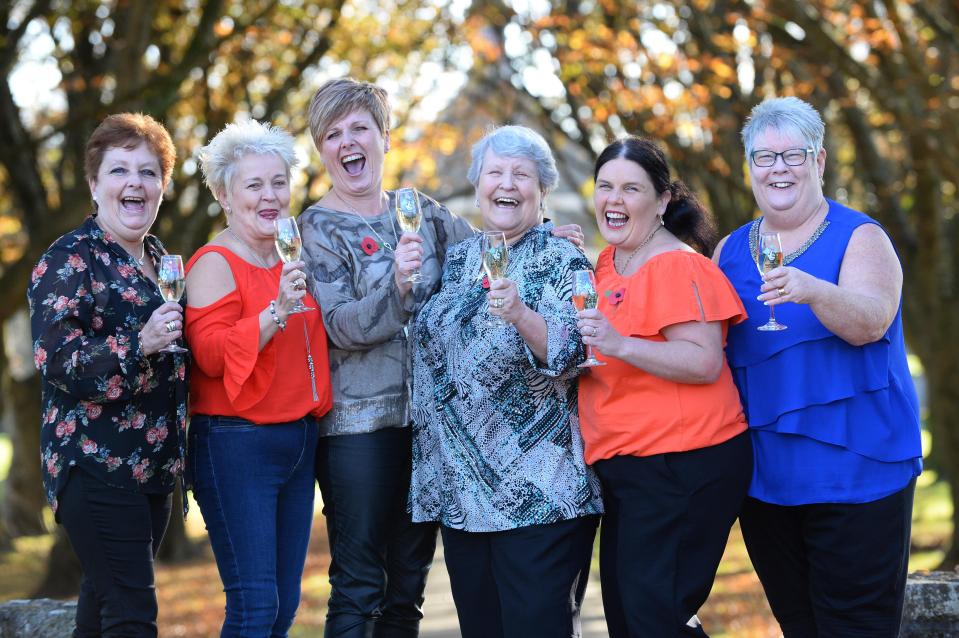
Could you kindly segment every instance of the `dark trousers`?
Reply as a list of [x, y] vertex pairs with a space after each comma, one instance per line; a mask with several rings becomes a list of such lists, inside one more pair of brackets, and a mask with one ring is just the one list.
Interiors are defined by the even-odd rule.
[[370, 433], [321, 437], [317, 448], [316, 475], [323, 498], [331, 556], [329, 571], [331, 590], [324, 636], [342, 638], [402, 638], [418, 636], [427, 575], [435, 549], [437, 526], [433, 523], [412, 523], [407, 507], [412, 461], [411, 428], [386, 428]]
[[915, 483], [914, 479], [906, 488], [882, 499], [862, 504], [816, 504], [797, 506], [779, 506], [748, 498], [745, 504], [740, 522], [749, 555], [763, 586], [771, 608], [786, 638], [894, 638], [898, 636], [902, 614], [910, 544], [912, 506]]
[[74, 467], [65, 486], [58, 497], [58, 519], [65, 529], [83, 569], [83, 576], [77, 608], [74, 638], [156, 637], [158, 633], [156, 621], [157, 607], [154, 580], [154, 559], [168, 524], [172, 503], [171, 495], [144, 494], [108, 486], [80, 469]]
[[641, 457], [619, 456], [599, 461], [594, 466], [603, 486], [605, 513], [601, 529], [600, 566], [604, 607], [609, 633], [612, 638], [667, 638], [706, 635], [695, 615], [707, 599], [726, 545], [730, 529], [740, 511], [752, 475], [752, 449], [748, 432], [720, 444], [697, 450]]
[[443, 545], [462, 638], [568, 638], [581, 636], [579, 615], [589, 573], [593, 542], [598, 522], [598, 516], [588, 516], [550, 524], [530, 526], [499, 532], [468, 532], [442, 527]]
[[284, 638], [292, 625], [300, 600], [301, 582], [311, 529], [315, 491], [313, 479], [315, 447], [319, 428], [312, 416], [288, 423], [256, 425], [239, 418], [195, 415], [191, 422], [189, 439], [192, 469], [194, 473], [194, 494], [204, 518], [226, 596], [226, 609], [221, 638]]

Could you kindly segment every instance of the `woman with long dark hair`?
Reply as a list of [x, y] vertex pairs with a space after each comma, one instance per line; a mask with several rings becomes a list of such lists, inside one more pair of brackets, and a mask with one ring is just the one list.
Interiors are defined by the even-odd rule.
[[707, 599], [732, 526], [748, 487], [753, 458], [745, 419], [723, 350], [728, 327], [745, 319], [743, 306], [729, 282], [708, 257], [716, 239], [706, 211], [682, 182], [672, 180], [665, 154], [650, 140], [630, 136], [609, 145], [596, 161], [594, 203], [598, 229], [610, 245], [600, 255], [596, 269], [599, 308], [579, 312], [579, 326], [583, 339], [606, 365], [592, 368], [580, 381], [579, 409], [587, 463], [592, 463], [602, 483], [606, 511], [601, 530], [600, 562], [604, 605], [611, 637], [705, 636], [696, 612]]

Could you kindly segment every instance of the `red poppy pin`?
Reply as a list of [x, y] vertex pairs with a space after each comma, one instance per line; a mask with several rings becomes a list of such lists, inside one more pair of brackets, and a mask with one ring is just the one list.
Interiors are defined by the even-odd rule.
[[614, 290], [606, 290], [604, 294], [609, 300], [610, 305], [614, 306], [618, 306], [623, 300], [625, 296], [625, 287]]
[[364, 236], [360, 243], [361, 248], [365, 253], [366, 255], [371, 256], [379, 250], [379, 245], [373, 238], [369, 236]]
[[483, 289], [485, 290], [489, 290], [490, 288], [490, 284], [489, 279], [487, 275], [484, 275], [484, 276], [481, 283]]

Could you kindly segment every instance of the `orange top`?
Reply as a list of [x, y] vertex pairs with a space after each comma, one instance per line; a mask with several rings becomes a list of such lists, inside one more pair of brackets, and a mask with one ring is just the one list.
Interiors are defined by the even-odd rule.
[[[229, 263], [236, 285], [233, 291], [208, 306], [186, 308], [186, 335], [193, 359], [190, 380], [190, 413], [239, 417], [258, 424], [284, 423], [300, 419], [309, 413], [319, 418], [330, 409], [332, 402], [326, 332], [316, 302], [308, 295], [302, 302], [316, 310], [289, 316], [285, 331], [278, 331], [260, 351], [259, 346], [259, 315], [276, 296], [282, 263], [268, 269], [249, 264], [224, 247], [206, 246], [196, 252], [187, 264], [187, 273], [202, 255], [212, 251], [222, 255]], [[314, 402], [307, 353], [307, 331], [309, 336], [318, 400]]]
[[[585, 447], [585, 459], [589, 463], [619, 455], [643, 456], [703, 448], [723, 442], [744, 431], [747, 426], [738, 394], [725, 358], [719, 379], [711, 384], [684, 384], [654, 376], [621, 360], [595, 352], [596, 356], [607, 363], [579, 377], [579, 412]], [[665, 341], [662, 330], [671, 325], [692, 321], [722, 321], [724, 345], [729, 322], [738, 323], [746, 319], [746, 312], [736, 292], [719, 268], [708, 259], [696, 253], [678, 250], [656, 255], [629, 277], [621, 277], [612, 265], [613, 248], [609, 247], [600, 254], [596, 270], [599, 309], [621, 334], [656, 341]]]

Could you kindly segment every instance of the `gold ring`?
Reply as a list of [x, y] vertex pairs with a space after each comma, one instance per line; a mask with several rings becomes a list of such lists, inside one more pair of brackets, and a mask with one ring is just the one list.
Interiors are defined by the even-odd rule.
[[779, 287], [777, 293], [778, 291], [778, 296], [781, 297], [785, 296], [787, 294], [784, 288], [785, 287]]

